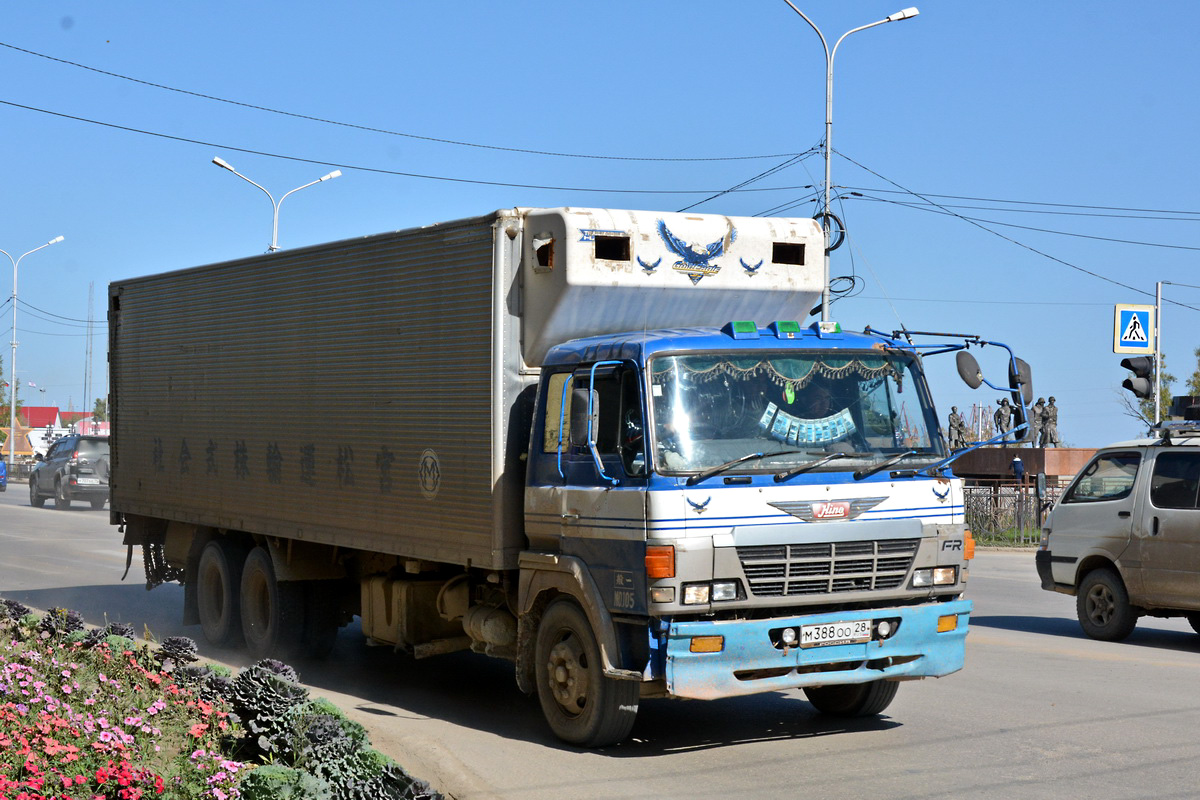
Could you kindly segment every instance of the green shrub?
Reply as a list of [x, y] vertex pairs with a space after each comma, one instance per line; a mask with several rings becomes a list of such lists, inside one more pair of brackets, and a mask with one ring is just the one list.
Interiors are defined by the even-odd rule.
[[256, 768], [242, 779], [239, 788], [243, 800], [333, 800], [333, 792], [328, 783], [308, 772], [280, 765], [271, 764]]

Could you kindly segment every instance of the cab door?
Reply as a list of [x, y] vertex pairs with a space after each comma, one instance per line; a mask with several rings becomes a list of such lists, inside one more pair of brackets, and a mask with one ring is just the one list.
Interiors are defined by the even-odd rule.
[[563, 414], [569, 414], [562, 427], [569, 429], [562, 452], [562, 552], [584, 560], [611, 612], [646, 613], [645, 553], [646, 531], [646, 465], [641, 396], [638, 373], [631, 363], [601, 362], [597, 365], [577, 369], [572, 377]]
[[1200, 609], [1200, 451], [1180, 447], [1155, 451], [1152, 465], [1148, 499], [1134, 529], [1134, 540], [1140, 566], [1143, 602], [1154, 606], [1177, 609]]

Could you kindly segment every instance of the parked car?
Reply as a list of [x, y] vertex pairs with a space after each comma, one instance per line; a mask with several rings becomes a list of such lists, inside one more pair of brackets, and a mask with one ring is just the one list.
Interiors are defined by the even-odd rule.
[[1168, 432], [1163, 438], [1124, 442], [1101, 449], [1077, 475], [1045, 523], [1036, 562], [1043, 589], [1077, 596], [1077, 617], [1085, 633], [1093, 638], [1114, 641], [1128, 637], [1140, 616], [1183, 617], [1200, 633], [1200, 426]]
[[73, 434], [61, 438], [51, 445], [44, 458], [40, 458], [31, 471], [29, 481], [30, 505], [42, 508], [47, 498], [53, 498], [56, 508], [65, 509], [74, 501], [88, 501], [94, 509], [101, 509], [109, 498], [109, 440], [107, 436], [89, 436]]
[[7, 487], [7, 464], [2, 460], [0, 460], [0, 492], [6, 491]]

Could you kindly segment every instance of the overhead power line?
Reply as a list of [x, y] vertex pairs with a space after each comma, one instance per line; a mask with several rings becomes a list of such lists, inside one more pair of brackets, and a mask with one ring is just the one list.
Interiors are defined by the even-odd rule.
[[[145, 130], [63, 113], [4, 100], [0, 100], [1, 105], [141, 135], [278, 159], [378, 174], [465, 184], [540, 190], [625, 194], [674, 195], [707, 194], [725, 190], [703, 189], [629, 189], [594, 187], [579, 187], [515, 183], [423, 174], [287, 155]], [[759, 192], [789, 190], [809, 188], [798, 186], [794, 187], [767, 187], [738, 189], [739, 192]]]
[[0, 46], [29, 55], [114, 78], [162, 90], [248, 109], [319, 123], [374, 133], [448, 145], [506, 152], [561, 158], [640, 162], [716, 162], [789, 158], [801, 154], [785, 153], [714, 157], [643, 157], [561, 152], [485, 144], [397, 131], [328, 119], [234, 100], [170, 86], [101, 69], [1, 42]]
[[[867, 172], [910, 195], [918, 198], [942, 210], [947, 214], [957, 218], [992, 235], [1040, 256], [1097, 279], [1129, 290], [1142, 295], [1153, 296], [1153, 293], [1114, 279], [1077, 265], [1033, 247], [988, 227], [980, 222], [957, 213], [936, 203], [927, 196], [915, 192], [888, 178], [844, 154], [834, 150], [843, 158]], [[1172, 304], [1192, 310], [1200, 311], [1198, 307], [1171, 300], [1166, 300]]]
[[875, 197], [858, 192], [852, 192], [843, 199], [861, 199], [895, 205], [937, 214], [956, 217], [968, 221], [1051, 234], [1109, 242], [1142, 246], [1195, 251], [1200, 251], [1200, 247], [1130, 240], [1035, 227], [978, 218], [959, 214], [951, 210], [954, 206], [944, 206], [933, 203], [920, 204]]
[[[1135, 212], [1154, 214], [1176, 214], [1200, 216], [1200, 211], [1169, 210], [1128, 207], [1120, 207], [1040, 201], [998, 199], [924, 192], [917, 193], [906, 189], [890, 190], [886, 189], [842, 186], [836, 188], [854, 191], [868, 191], [879, 193], [901, 194], [926, 198], [934, 198], [1020, 205], [1031, 205], [1061, 208], [1077, 208], [1093, 210]], [[854, 161], [843, 155], [847, 160]]]

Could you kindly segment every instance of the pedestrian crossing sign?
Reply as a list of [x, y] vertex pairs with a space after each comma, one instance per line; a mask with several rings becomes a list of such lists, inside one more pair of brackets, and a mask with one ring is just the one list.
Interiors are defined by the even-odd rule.
[[1114, 331], [1114, 353], [1123, 354], [1137, 353], [1144, 354], [1153, 354], [1155, 350], [1155, 307], [1150, 305], [1117, 304], [1115, 308]]

